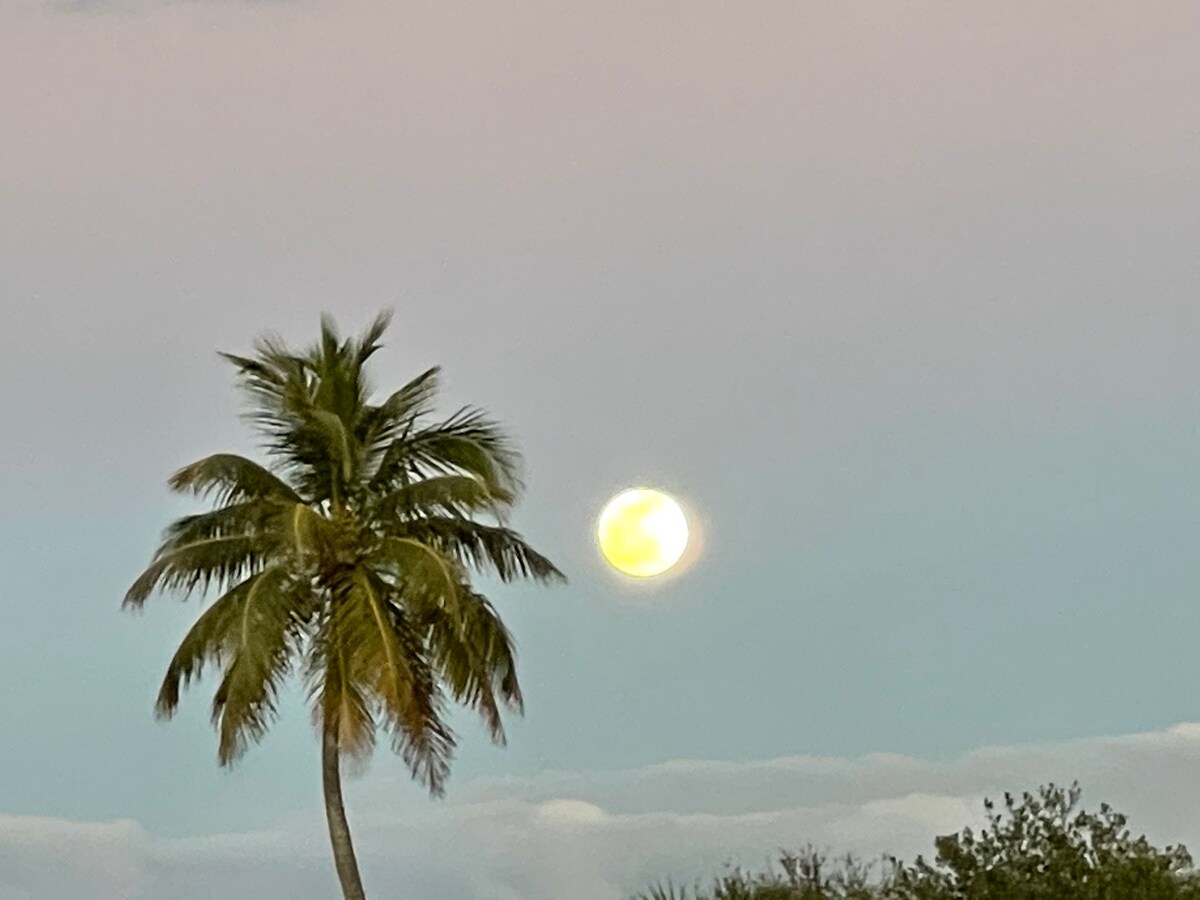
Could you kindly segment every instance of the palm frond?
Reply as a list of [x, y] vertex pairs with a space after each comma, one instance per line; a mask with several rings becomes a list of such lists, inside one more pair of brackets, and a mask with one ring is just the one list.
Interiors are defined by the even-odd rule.
[[[228, 765], [241, 756], [250, 744], [260, 740], [277, 715], [276, 701], [279, 689], [289, 670], [295, 625], [294, 609], [286, 589], [287, 571], [281, 567], [272, 567], [248, 580], [245, 589], [237, 592], [223, 621], [214, 621], [214, 625], [225, 625], [217, 653], [225, 660], [223, 677], [214, 695], [212, 706], [212, 720], [218, 731], [218, 759], [222, 765]], [[194, 655], [181, 660], [175, 684], [165, 682], [160, 697], [160, 708], [166, 708], [177, 695], [179, 678]], [[201, 636], [197, 635], [195, 647], [201, 644]]]
[[223, 352], [218, 354], [236, 367], [238, 376], [238, 385], [248, 401], [249, 407], [246, 417], [269, 434], [286, 425], [280, 418], [297, 389], [307, 385], [305, 362], [301, 357], [291, 352], [278, 336], [266, 335], [258, 339], [254, 344], [255, 358], [247, 357]]
[[245, 357], [227, 353], [219, 354], [237, 368], [237, 384], [247, 403], [245, 417], [272, 441], [269, 448], [286, 436], [294, 425], [297, 414], [312, 408], [318, 382], [309, 359], [290, 350], [277, 336], [264, 336], [255, 342], [255, 357]]
[[463, 474], [448, 474], [428, 477], [397, 488], [382, 496], [373, 512], [380, 528], [386, 531], [393, 522], [415, 518], [443, 515], [465, 518], [478, 513], [488, 513], [498, 518], [502, 517], [505, 507], [514, 502], [511, 494], [496, 495], [476, 476]]
[[178, 518], [165, 530], [160, 553], [169, 552], [172, 547], [203, 539], [238, 535], [265, 538], [287, 512], [289, 505], [272, 499], [257, 498], [222, 506], [205, 513], [188, 515]]
[[206, 665], [219, 665], [228, 651], [230, 633], [236, 622], [248, 592], [261, 575], [256, 575], [242, 581], [220, 597], [197, 619], [178, 647], [169, 665], [156, 702], [156, 715], [162, 719], [170, 718], [176, 710], [180, 696], [181, 687], [186, 689], [194, 680], [198, 680]]
[[311, 413], [312, 429], [320, 437], [330, 468], [340, 472], [343, 483], [348, 484], [353, 478], [359, 462], [359, 454], [357, 442], [341, 417], [335, 413], [322, 409], [314, 409]]
[[363, 764], [370, 756], [374, 747], [376, 726], [366, 686], [357, 681], [352, 670], [350, 637], [344, 633], [344, 624], [326, 607], [305, 654], [304, 675], [307, 683], [313, 723], [320, 734], [332, 730], [336, 736], [341, 755]]
[[394, 534], [437, 549], [443, 554], [476, 571], [494, 574], [506, 583], [521, 578], [529, 578], [542, 583], [563, 583], [567, 578], [549, 559], [536, 551], [515, 530], [502, 526], [492, 526], [457, 517], [436, 516], [399, 523], [395, 526]]
[[294, 504], [284, 518], [285, 525], [284, 529], [290, 549], [296, 554], [297, 562], [302, 564], [310, 560], [319, 559], [334, 552], [336, 540], [333, 527], [326, 517], [305, 504]]
[[437, 680], [427, 661], [422, 642], [402, 610], [388, 599], [394, 588], [364, 569], [356, 569], [349, 589], [334, 613], [341, 618], [339, 626], [350, 649], [351, 670], [359, 683], [366, 685], [378, 704], [383, 722], [391, 733], [396, 750], [403, 756], [414, 776], [436, 794], [442, 792], [454, 746], [453, 736], [443, 721], [443, 705]]
[[321, 316], [321, 336], [318, 344], [311, 349], [306, 357], [309, 367], [315, 376], [313, 400], [316, 407], [338, 417], [346, 428], [353, 428], [357, 423], [370, 392], [370, 385], [359, 357], [361, 349], [356, 341], [342, 339], [334, 320], [328, 314]]
[[419, 607], [432, 606], [456, 610], [460, 597], [460, 588], [464, 581], [462, 569], [454, 560], [427, 543], [405, 536], [387, 536], [368, 559], [373, 568], [389, 576], [405, 601], [411, 605]]
[[410, 665], [419, 673], [423, 687], [414, 693], [424, 697], [431, 711], [428, 726], [419, 730], [411, 730], [395, 727], [391, 728], [392, 748], [403, 759], [414, 779], [426, 787], [432, 796], [439, 797], [444, 795], [456, 742], [455, 736], [441, 718], [445, 703], [441, 686], [432, 668], [424, 656], [423, 648], [412, 645], [409, 649]]
[[376, 408], [381, 422], [386, 425], [401, 425], [409, 423], [430, 412], [432, 402], [440, 388], [441, 366], [434, 366], [414, 378], [390, 395]]
[[378, 489], [433, 475], [463, 473], [479, 478], [496, 496], [514, 495], [520, 492], [520, 456], [500, 426], [488, 419], [482, 411], [466, 408], [442, 423], [421, 428], [399, 437], [387, 448], [371, 481], [372, 486]]
[[128, 590], [123, 602], [124, 608], [140, 608], [148, 597], [156, 588], [180, 592], [185, 598], [197, 590], [206, 591], [211, 585], [228, 586], [255, 572], [265, 564], [267, 556], [261, 539], [253, 535], [229, 534], [183, 542], [170, 542], [164, 546], [154, 560]]
[[222, 453], [208, 456], [181, 469], [172, 475], [168, 483], [172, 490], [181, 493], [189, 493], [204, 498], [216, 493], [215, 502], [219, 505], [259, 498], [273, 498], [297, 502], [302, 500], [288, 484], [264, 467], [239, 455]]
[[500, 704], [517, 713], [523, 712], [523, 699], [516, 674], [516, 652], [511, 635], [486, 597], [463, 587], [461, 604], [454, 614], [441, 609], [431, 610], [424, 620], [427, 624], [433, 661], [455, 700], [478, 711], [493, 740], [500, 745], [505, 741]]
[[382, 346], [382, 337], [389, 327], [393, 317], [392, 312], [388, 310], [380, 312], [359, 338], [353, 342], [350, 357], [355, 366], [362, 369], [370, 357], [374, 355]]
[[382, 458], [393, 441], [407, 431], [412, 431], [415, 427], [417, 420], [428, 413], [439, 386], [440, 367], [433, 367], [388, 396], [380, 405], [366, 407], [360, 422], [360, 442], [376, 460], [374, 468], [378, 470], [382, 464]]

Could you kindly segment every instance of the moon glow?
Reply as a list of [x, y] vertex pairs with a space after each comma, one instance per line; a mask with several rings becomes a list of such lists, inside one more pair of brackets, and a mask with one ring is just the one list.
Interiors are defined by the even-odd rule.
[[679, 504], [665, 493], [650, 488], [633, 488], [620, 493], [606, 505], [599, 519], [597, 531], [599, 546], [609, 565], [624, 573], [639, 578], [648, 578], [665, 573], [679, 561], [687, 547], [689, 534], [687, 520]]

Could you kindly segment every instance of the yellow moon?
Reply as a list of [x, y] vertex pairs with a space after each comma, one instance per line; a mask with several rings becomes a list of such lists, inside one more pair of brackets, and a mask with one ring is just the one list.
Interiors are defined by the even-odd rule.
[[644, 578], [660, 575], [674, 566], [682, 556], [688, 544], [688, 524], [682, 509], [674, 499], [662, 492], [647, 488], [634, 488], [621, 493], [608, 502], [598, 522], [598, 539], [601, 551], [611, 566], [628, 575]]

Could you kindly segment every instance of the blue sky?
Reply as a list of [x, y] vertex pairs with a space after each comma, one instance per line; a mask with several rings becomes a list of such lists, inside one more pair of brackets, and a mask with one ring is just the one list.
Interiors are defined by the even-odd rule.
[[[137, 617], [117, 609], [170, 517], [188, 509], [163, 486], [176, 467], [209, 452], [254, 450], [217, 349], [241, 351], [266, 327], [306, 342], [326, 309], [354, 329], [388, 306], [397, 319], [376, 371], [381, 385], [396, 384], [436, 362], [446, 367], [446, 407], [479, 402], [511, 425], [525, 449], [530, 487], [516, 524], [572, 577], [568, 588], [495, 590], [519, 641], [529, 711], [499, 751], [467, 719], [448, 809], [502, 776], [515, 792], [554, 771], [575, 778], [576, 799], [613, 811], [578, 785], [685, 759], [749, 765], [781, 757], [903, 754], [936, 768], [978, 748], [1157, 733], [1200, 718], [1195, 699], [1200, 489], [1200, 340], [1195, 9], [1187, 4], [853, 4], [665, 5], [441, 4], [409, 10], [314, 2], [90, 4], [76, 12], [32, 2], [0, 8], [0, 299], [0, 420], [0, 611], [0, 817], [72, 828], [123, 819], [164, 842], [320, 822], [316, 746], [297, 696], [270, 737], [232, 773], [217, 770], [204, 682], [169, 726], [152, 721], [151, 704], [165, 661], [199, 606], [162, 598]], [[593, 518], [611, 492], [644, 481], [672, 490], [698, 514], [705, 550], [684, 576], [635, 592], [602, 568], [592, 545]], [[438, 815], [382, 753], [352, 796], [376, 816]], [[950, 809], [991, 782], [937, 783]], [[465, 898], [507, 896], [483, 876], [454, 888]], [[1200, 836], [1200, 821], [1162, 809], [1163, 828]], [[553, 878], [511, 889], [528, 898], [553, 889]], [[599, 873], [598, 899], [626, 875]], [[763, 846], [822, 835], [770, 833]], [[451, 897], [452, 872], [427, 873]], [[13, 881], [13, 896], [52, 896]]]

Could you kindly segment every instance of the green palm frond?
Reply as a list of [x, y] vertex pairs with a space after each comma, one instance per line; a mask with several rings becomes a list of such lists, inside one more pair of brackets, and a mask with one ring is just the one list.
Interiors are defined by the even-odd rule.
[[270, 499], [257, 498], [218, 507], [206, 513], [183, 516], [171, 524], [164, 533], [164, 540], [160, 553], [167, 553], [176, 546], [204, 539], [228, 536], [261, 536], [270, 531], [291, 507], [304, 505], [299, 503], [286, 504]]
[[330, 486], [326, 452], [340, 442], [330, 440], [329, 426], [318, 421], [317, 393], [322, 385], [309, 359], [290, 352], [277, 338], [261, 338], [256, 345], [257, 358], [253, 359], [227, 354], [221, 354], [238, 368], [238, 384], [248, 401], [247, 419], [267, 438], [266, 451], [276, 458], [292, 482], [307, 496], [322, 496], [319, 491]]
[[514, 499], [512, 494], [495, 495], [478, 477], [462, 474], [449, 474], [428, 477], [397, 488], [384, 496], [373, 513], [384, 531], [392, 523], [406, 519], [444, 515], [466, 518], [475, 513], [487, 513], [499, 518]]
[[339, 470], [343, 484], [349, 484], [359, 466], [360, 453], [357, 442], [340, 416], [323, 409], [314, 409], [311, 414], [313, 430], [319, 437], [330, 466], [335, 472]]
[[515, 495], [521, 491], [520, 456], [502, 429], [478, 410], [465, 408], [442, 423], [417, 429], [396, 439], [383, 455], [370, 484], [376, 489], [398, 486], [419, 478], [443, 474], [464, 473], [476, 477], [496, 496]]
[[287, 629], [297, 641], [305, 622], [316, 608], [315, 598], [301, 584], [285, 583], [284, 570], [277, 567], [241, 581], [219, 598], [199, 617], [180, 644], [169, 665], [156, 702], [156, 715], [164, 720], [170, 718], [177, 708], [181, 691], [200, 678], [206, 666], [220, 666], [234, 659], [240, 648], [261, 638], [260, 629], [264, 623], [271, 627], [273, 621], [262, 613], [273, 603], [275, 612], [280, 613], [279, 604], [286, 603], [288, 623], [274, 622]]
[[182, 688], [186, 689], [194, 680], [198, 680], [207, 665], [219, 665], [228, 650], [228, 637], [235, 624], [249, 591], [259, 576], [252, 576], [232, 588], [213, 603], [197, 620], [184, 638], [170, 662], [156, 702], [156, 713], [159, 718], [168, 719], [175, 713]]
[[516, 713], [523, 712], [523, 699], [516, 674], [516, 652], [511, 635], [485, 596], [465, 588], [461, 591], [462, 601], [456, 616], [440, 608], [429, 610], [423, 619], [427, 627], [433, 661], [455, 700], [478, 711], [494, 741], [502, 745], [505, 740], [500, 705]]
[[300, 498], [288, 484], [267, 469], [250, 460], [236, 454], [214, 454], [191, 464], [176, 472], [168, 481], [169, 487], [178, 493], [191, 493], [204, 499], [215, 493], [215, 503], [220, 506], [256, 498], [272, 498], [294, 502], [302, 502]]
[[[249, 745], [260, 740], [275, 719], [277, 694], [290, 668], [296, 620], [294, 606], [287, 588], [288, 572], [280, 567], [272, 567], [248, 580], [244, 590], [239, 590], [227, 613], [213, 623], [214, 632], [207, 637], [216, 637], [220, 643], [216, 653], [223, 660], [224, 673], [212, 702], [212, 718], [218, 732], [218, 759], [222, 765], [228, 765], [241, 756]], [[164, 682], [158, 708], [163, 709], [177, 696], [179, 679], [192, 656], [179, 660], [179, 672], [174, 685]], [[201, 646], [204, 635], [197, 635], [195, 646]], [[215, 627], [225, 625], [223, 632], [217, 637]]]
[[440, 793], [448, 772], [454, 745], [453, 736], [444, 722], [444, 705], [436, 677], [426, 658], [426, 652], [420, 637], [401, 608], [391, 599], [395, 589], [365, 569], [357, 569], [350, 578], [348, 589], [335, 608], [343, 638], [350, 649], [351, 670], [376, 701], [383, 723], [391, 733], [395, 747], [408, 764], [414, 776], [435, 793]]
[[[372, 340], [370, 332], [363, 337], [367, 344], [361, 347], [357, 341], [342, 339], [335, 323], [329, 315], [323, 315], [321, 321], [321, 337], [319, 342], [309, 350], [305, 358], [309, 368], [315, 377], [313, 400], [317, 407], [337, 416], [348, 428], [357, 421], [370, 393], [370, 385], [365, 372], [363, 354], [371, 343], [378, 345], [378, 336]], [[387, 324], [377, 320], [371, 330]]]
[[458, 609], [464, 573], [456, 561], [428, 543], [408, 537], [388, 536], [368, 559], [371, 565], [379, 571], [390, 576], [402, 597], [412, 605], [419, 607], [432, 606], [451, 609]]
[[386, 426], [406, 425], [431, 412], [432, 403], [440, 387], [441, 366], [433, 366], [410, 381], [387, 397], [379, 406], [374, 408], [381, 423]]
[[218, 354], [236, 367], [238, 374], [238, 385], [248, 401], [247, 419], [271, 438], [287, 430], [288, 423], [285, 414], [289, 404], [306, 392], [308, 384], [304, 359], [290, 351], [278, 337], [267, 335], [255, 341], [255, 359], [223, 352]]
[[[392, 442], [406, 432], [411, 432], [420, 418], [428, 414], [440, 383], [440, 367], [432, 367], [393, 393], [377, 406], [368, 406], [364, 411], [360, 421], [360, 441], [372, 454], [379, 455], [385, 453]], [[379, 468], [381, 462], [377, 461], [375, 468]]]
[[127, 593], [123, 603], [126, 608], [140, 608], [149, 595], [157, 588], [177, 592], [186, 597], [197, 590], [206, 591], [212, 585], [225, 586], [234, 584], [257, 570], [265, 563], [267, 555], [260, 539], [252, 535], [230, 534], [181, 542], [171, 542], [163, 548], [143, 574], [136, 580]]
[[437, 549], [442, 553], [477, 571], [496, 575], [505, 582], [527, 578], [543, 583], [565, 583], [565, 575], [547, 558], [528, 545], [520, 534], [507, 527], [488, 525], [462, 518], [437, 516], [397, 524], [395, 534]]
[[456, 742], [455, 736], [444, 720], [445, 704], [442, 688], [432, 667], [425, 658], [425, 649], [414, 642], [408, 650], [413, 668], [421, 677], [424, 688], [413, 693], [421, 697], [427, 708], [425, 717], [426, 727], [413, 730], [398, 723], [391, 728], [392, 748], [405, 762], [414, 778], [436, 797], [444, 796]]
[[350, 356], [352, 364], [361, 371], [367, 362], [382, 346], [382, 339], [392, 320], [392, 313], [388, 311], [381, 311], [363, 333], [358, 340], [352, 342]]
[[364, 762], [374, 749], [376, 725], [367, 688], [355, 678], [351, 658], [351, 637], [345, 633], [340, 620], [327, 605], [305, 653], [304, 677], [307, 683], [313, 723], [320, 733], [331, 731], [335, 734], [341, 754], [355, 761]]
[[321, 513], [303, 504], [296, 504], [290, 508], [284, 518], [283, 530], [287, 544], [295, 554], [298, 568], [306, 568], [315, 560], [318, 566], [321, 559], [336, 555], [338, 542], [334, 525]]

